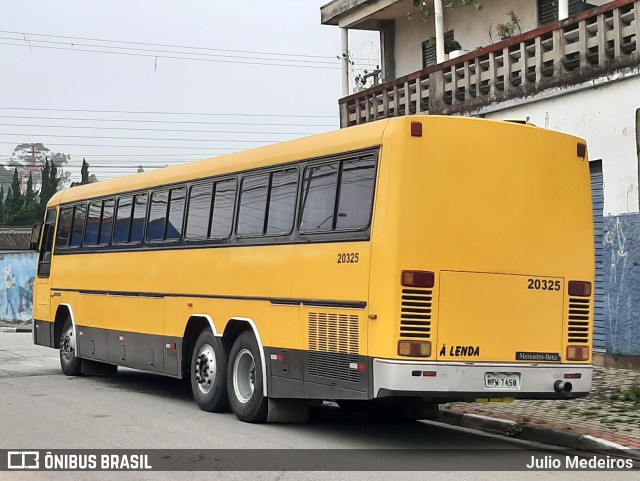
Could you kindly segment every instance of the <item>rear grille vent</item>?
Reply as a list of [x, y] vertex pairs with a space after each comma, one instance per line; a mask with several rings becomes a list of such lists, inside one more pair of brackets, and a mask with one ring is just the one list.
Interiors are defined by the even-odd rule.
[[309, 331], [309, 357], [308, 370], [309, 374], [322, 377], [347, 381], [358, 382], [361, 377], [357, 367], [359, 362], [359, 316], [355, 315], [320, 313], [309, 313], [308, 319]]
[[572, 298], [569, 298], [568, 327], [568, 343], [589, 343], [590, 319], [590, 299], [586, 298]]
[[402, 289], [401, 318], [400, 337], [405, 338], [410, 338], [429, 339], [431, 336], [432, 289], [408, 288]]

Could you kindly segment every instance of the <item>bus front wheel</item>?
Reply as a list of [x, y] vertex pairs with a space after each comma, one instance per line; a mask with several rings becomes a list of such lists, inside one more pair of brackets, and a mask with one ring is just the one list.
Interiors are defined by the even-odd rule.
[[191, 363], [191, 386], [195, 401], [202, 410], [210, 412], [222, 412], [228, 410], [228, 401], [226, 385], [227, 354], [219, 338], [215, 337], [211, 331], [203, 330], [198, 337], [193, 352]]
[[264, 395], [263, 378], [263, 368], [260, 355], [259, 347], [252, 331], [244, 331], [236, 340], [232, 348], [229, 358], [229, 369], [227, 379], [227, 387], [231, 408], [238, 419], [245, 422], [259, 423], [266, 421], [268, 410], [268, 401]]
[[64, 374], [70, 376], [77, 376], [81, 374], [82, 370], [82, 359], [76, 356], [77, 350], [77, 345], [72, 322], [70, 318], [67, 318], [64, 323], [60, 339], [60, 358], [61, 368]]

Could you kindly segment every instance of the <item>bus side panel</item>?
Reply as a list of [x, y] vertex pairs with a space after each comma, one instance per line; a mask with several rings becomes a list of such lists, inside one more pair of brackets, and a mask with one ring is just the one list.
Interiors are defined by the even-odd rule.
[[370, 259], [370, 242], [345, 242], [340, 243], [323, 243], [299, 245], [294, 246], [294, 270], [293, 297], [301, 299], [302, 305], [299, 318], [301, 345], [304, 352], [304, 382], [305, 398], [366, 398], [369, 388], [367, 362], [367, 307]]

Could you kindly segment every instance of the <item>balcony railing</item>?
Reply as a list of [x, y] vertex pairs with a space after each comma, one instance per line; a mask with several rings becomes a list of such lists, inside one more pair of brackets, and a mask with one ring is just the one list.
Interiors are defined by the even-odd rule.
[[545, 89], [581, 83], [617, 70], [640, 64], [640, 0], [617, 0], [568, 19], [550, 24], [448, 61], [339, 100], [341, 126], [345, 127], [384, 118], [417, 113], [448, 114], [473, 111], [492, 103], [531, 96]]

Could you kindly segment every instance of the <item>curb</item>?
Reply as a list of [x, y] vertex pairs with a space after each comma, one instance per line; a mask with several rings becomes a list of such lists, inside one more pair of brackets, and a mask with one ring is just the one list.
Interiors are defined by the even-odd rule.
[[589, 435], [538, 427], [513, 421], [474, 414], [466, 414], [453, 412], [441, 411], [437, 421], [447, 424], [485, 431], [518, 439], [556, 445], [576, 449], [588, 451], [599, 451], [634, 459], [640, 461], [640, 452], [617, 443]]
[[15, 332], [20, 333], [28, 333], [32, 332], [32, 328], [30, 326], [28, 327], [0, 327], [0, 332], [11, 332], [11, 333]]

